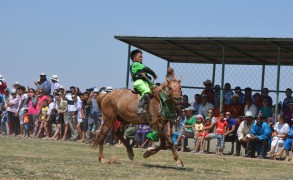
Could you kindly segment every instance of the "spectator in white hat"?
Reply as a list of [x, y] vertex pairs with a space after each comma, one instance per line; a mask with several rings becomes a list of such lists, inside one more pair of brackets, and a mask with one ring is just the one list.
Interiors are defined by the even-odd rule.
[[20, 86], [21, 86], [19, 82], [16, 81], [13, 85], [13, 88], [17, 90]]
[[0, 94], [4, 95], [4, 92], [7, 87], [7, 83], [3, 81], [5, 80], [3, 76], [4, 75], [0, 75]]
[[112, 91], [113, 90], [111, 86], [107, 86], [106, 89], [107, 94], [108, 93]]
[[52, 75], [51, 79], [53, 87], [52, 85], [53, 89], [53, 91], [58, 89], [62, 86], [59, 84], [59, 79], [57, 75]]
[[36, 85], [38, 89], [43, 89], [45, 90], [45, 94], [47, 95], [51, 94], [51, 83], [47, 80], [46, 75], [47, 74], [41, 73], [40, 76], [40, 80], [36, 82], [35, 81], [35, 85]]

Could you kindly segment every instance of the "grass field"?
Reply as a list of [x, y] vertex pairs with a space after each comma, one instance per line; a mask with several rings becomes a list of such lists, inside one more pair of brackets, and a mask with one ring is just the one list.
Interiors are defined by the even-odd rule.
[[117, 164], [105, 164], [99, 163], [97, 159], [98, 151], [90, 148], [88, 144], [76, 143], [78, 142], [44, 140], [38, 139], [25, 139], [18, 137], [4, 137], [0, 136], [0, 179], [162, 179], [252, 179], [292, 179], [292, 170], [293, 165], [289, 162], [267, 160], [249, 159], [241, 157], [226, 156], [218, 157], [212, 154], [196, 155], [189, 153], [179, 153], [180, 157], [184, 163], [185, 168], [177, 168], [172, 158], [171, 151], [165, 150], [147, 159], [142, 158], [145, 149], [134, 149], [135, 157], [134, 162], [128, 159], [124, 148], [118, 148], [114, 146], [105, 146], [105, 155], [108, 160], [111, 156], [115, 156], [119, 159]]

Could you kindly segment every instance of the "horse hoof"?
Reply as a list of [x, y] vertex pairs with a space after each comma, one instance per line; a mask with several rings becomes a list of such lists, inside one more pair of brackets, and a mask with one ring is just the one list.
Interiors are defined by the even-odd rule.
[[134, 154], [132, 153], [133, 154], [129, 153], [128, 154], [129, 159], [133, 161], [134, 157]]
[[103, 159], [102, 158], [100, 162], [105, 164], [109, 162], [104, 158]]
[[144, 158], [148, 158], [151, 154], [151, 152], [147, 150], [144, 154], [143, 156]]
[[178, 167], [179, 167], [183, 168], [184, 166], [183, 162], [181, 160], [177, 160], [176, 165]]

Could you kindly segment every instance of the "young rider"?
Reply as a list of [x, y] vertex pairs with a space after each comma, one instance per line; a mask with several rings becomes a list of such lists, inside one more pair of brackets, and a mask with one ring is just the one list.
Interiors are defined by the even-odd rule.
[[146, 110], [143, 109], [144, 106], [148, 104], [151, 99], [151, 91], [150, 86], [152, 86], [150, 82], [148, 81], [151, 79], [149, 75], [148, 74], [152, 75], [154, 79], [157, 79], [157, 75], [155, 74], [153, 70], [142, 64], [143, 58], [142, 53], [143, 52], [137, 49], [131, 52], [131, 58], [133, 62], [133, 63], [130, 68], [130, 70], [134, 84], [133, 85], [141, 94], [141, 98], [138, 104], [138, 106], [137, 113], [141, 114], [142, 113], [146, 113]]

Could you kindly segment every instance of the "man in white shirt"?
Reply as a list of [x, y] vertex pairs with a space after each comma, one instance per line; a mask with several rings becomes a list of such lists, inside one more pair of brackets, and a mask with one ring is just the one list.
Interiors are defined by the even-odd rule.
[[67, 128], [70, 128], [71, 136], [70, 140], [77, 140], [78, 136], [77, 129], [76, 130], [77, 122], [77, 109], [74, 103], [74, 100], [72, 99], [78, 98], [77, 96], [72, 94], [69, 92], [65, 95], [65, 99], [67, 100], [67, 111], [64, 116], [64, 122], [66, 126], [65, 129], [64, 135], [62, 139], [63, 140], [65, 140], [69, 129]]
[[252, 112], [248, 111], [245, 114], [245, 120], [241, 122], [237, 131], [238, 141], [236, 143], [236, 155], [240, 156], [241, 146], [242, 145], [245, 149], [245, 155], [247, 152], [248, 139], [250, 138], [250, 132], [251, 128], [254, 123]]

